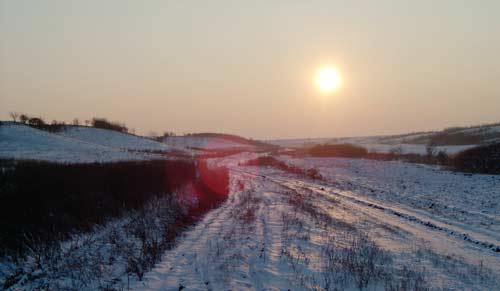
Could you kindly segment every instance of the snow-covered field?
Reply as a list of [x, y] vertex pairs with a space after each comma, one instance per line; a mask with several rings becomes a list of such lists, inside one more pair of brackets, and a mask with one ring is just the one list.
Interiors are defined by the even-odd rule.
[[313, 158], [302, 160], [281, 158], [287, 162], [307, 168], [316, 167], [326, 179], [311, 180], [271, 168], [237, 166], [240, 162], [251, 157], [247, 154], [211, 161], [217, 164], [229, 166], [232, 174], [232, 194], [223, 206], [208, 213], [201, 222], [179, 239], [176, 247], [166, 252], [161, 263], [145, 276], [145, 281], [134, 283], [132, 290], [359, 290], [500, 290], [500, 176], [466, 175], [444, 171], [428, 166], [357, 159]]
[[[131, 290], [446, 290], [500, 290], [500, 176], [469, 174], [446, 171], [434, 166], [359, 159], [277, 157], [283, 162], [305, 169], [316, 168], [324, 179], [313, 180], [273, 168], [242, 166], [243, 162], [261, 155], [247, 147], [248, 152], [209, 160], [210, 165], [228, 167], [231, 174], [231, 195], [222, 206], [209, 212], [201, 221], [183, 234], [172, 249], [165, 252], [160, 263], [145, 275], [144, 282], [126, 275], [127, 253], [142, 255], [137, 239], [129, 241], [127, 229], [121, 230], [119, 242], [109, 246], [109, 241], [116, 241], [114, 231], [127, 223], [127, 219], [114, 222], [104, 228], [67, 243], [80, 249], [76, 252], [69, 252], [49, 261], [48, 277], [61, 286], [76, 286], [82, 290], [90, 290], [107, 282], [96, 282], [91, 272], [84, 275], [93, 285], [88, 285], [79, 277], [80, 271], [71, 269], [72, 259], [80, 262], [79, 269], [104, 274], [99, 280], [120, 280], [121, 287], [130, 284]], [[132, 135], [86, 127], [69, 127], [62, 132], [52, 133], [17, 124], [7, 123], [0, 126], [0, 158], [26, 159], [75, 163], [154, 159], [167, 157], [147, 152], [183, 151], [191, 155], [200, 149], [204, 150], [243, 148], [247, 145], [227, 139], [196, 136], [168, 137], [164, 144]], [[383, 144], [357, 139], [371, 150], [389, 151], [400, 144]], [[0, 263], [0, 271], [7, 273], [16, 272], [14, 263]], [[403, 153], [425, 151], [424, 145], [407, 145]], [[453, 153], [468, 146], [454, 146], [445, 148]], [[92, 268], [86, 269], [81, 262], [93, 262]], [[99, 254], [99, 260], [92, 260], [92, 253]], [[109, 260], [109, 266], [102, 270], [102, 263]], [[111, 254], [106, 251], [114, 248], [121, 251]], [[29, 290], [30, 284], [22, 288], [18, 290]], [[38, 275], [36, 267], [32, 273]]]
[[184, 152], [190, 155], [191, 151], [170, 146], [144, 138], [118, 132], [88, 127], [77, 127], [71, 126], [61, 132], [53, 133], [36, 129], [25, 125], [6, 123], [0, 126], [0, 158], [47, 161], [66, 163], [82, 163], [105, 162], [128, 161], [158, 159], [166, 158], [164, 156], [140, 151]]

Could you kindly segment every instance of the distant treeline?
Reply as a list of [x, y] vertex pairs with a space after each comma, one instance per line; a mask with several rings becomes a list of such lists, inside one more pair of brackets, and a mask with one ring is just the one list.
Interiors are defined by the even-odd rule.
[[112, 130], [124, 133], [129, 133], [129, 128], [123, 123], [114, 121], [110, 121], [105, 118], [94, 117], [90, 120], [86, 120], [82, 122], [77, 118], [73, 119], [72, 123], [67, 123], [63, 121], [52, 120], [50, 123], [45, 121], [44, 118], [37, 116], [30, 116], [26, 114], [14, 112], [10, 112], [10, 116], [14, 122], [19, 122], [38, 129], [53, 132], [57, 132], [63, 129], [67, 125], [82, 125], [91, 126], [97, 128]]
[[229, 176], [225, 168], [211, 169], [205, 163], [186, 160], [171, 160], [109, 163], [105, 164], [84, 164], [68, 165], [43, 162], [0, 160], [0, 256], [7, 253], [20, 254], [35, 241], [46, 243], [65, 239], [69, 233], [90, 230], [94, 225], [104, 223], [109, 217], [116, 217], [131, 209], [139, 209], [148, 201], [155, 197], [169, 195], [189, 183], [198, 196], [197, 208], [192, 210], [191, 215], [198, 215], [222, 202], [227, 196]]
[[463, 171], [472, 172], [494, 174], [500, 174], [500, 143], [494, 144], [481, 146], [474, 148], [469, 149], [459, 153], [451, 159], [450, 165], [456, 169]]
[[316, 157], [333, 157], [356, 158], [362, 158], [380, 160], [401, 160], [412, 163], [435, 164], [441, 165], [458, 171], [479, 173], [492, 174], [500, 174], [500, 142], [493, 144], [481, 146], [465, 150], [455, 155], [450, 156], [443, 151], [439, 152], [436, 151], [435, 145], [431, 144], [427, 145], [427, 152], [425, 155], [413, 154], [404, 154], [396, 149], [390, 153], [372, 153], [362, 146], [350, 144], [333, 144], [317, 145], [301, 153]]

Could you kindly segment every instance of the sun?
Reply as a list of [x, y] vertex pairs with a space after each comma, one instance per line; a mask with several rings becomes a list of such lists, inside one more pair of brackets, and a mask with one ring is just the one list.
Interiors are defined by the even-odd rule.
[[339, 88], [341, 83], [341, 78], [339, 73], [337, 69], [333, 67], [329, 66], [321, 67], [317, 72], [315, 76], [315, 84], [319, 90], [325, 93], [330, 93]]

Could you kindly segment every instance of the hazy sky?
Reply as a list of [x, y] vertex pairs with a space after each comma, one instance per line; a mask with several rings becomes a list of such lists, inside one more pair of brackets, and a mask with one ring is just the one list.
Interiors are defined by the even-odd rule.
[[[453, 125], [464, 125], [500, 121], [500, 0], [462, 1], [458, 0], [442, 1], [336, 1], [332, 0], [318, 1], [201, 1], [47, 0], [0, 0], [0, 119], [8, 119], [8, 111], [19, 111], [54, 119], [70, 121], [76, 116], [82, 120], [97, 116], [124, 122], [141, 133], [169, 131], [182, 132], [228, 132], [256, 138], [353, 136], [437, 129]], [[325, 63], [337, 66], [343, 77], [343, 88], [330, 96], [322, 96], [313, 85], [314, 72]]]

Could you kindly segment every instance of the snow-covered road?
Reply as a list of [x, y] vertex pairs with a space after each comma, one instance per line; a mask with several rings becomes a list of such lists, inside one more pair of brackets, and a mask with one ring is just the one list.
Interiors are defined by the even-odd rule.
[[[327, 178], [323, 181], [311, 180], [269, 168], [245, 167], [237, 166], [237, 156], [216, 161], [231, 168], [231, 195], [223, 205], [207, 214], [204, 219], [179, 239], [176, 247], [166, 252], [161, 263], [145, 276], [145, 280], [136, 284], [132, 290], [356, 290], [363, 287], [372, 290], [500, 290], [500, 254], [496, 248], [500, 243], [495, 225], [487, 224], [481, 227], [488, 217], [496, 224], [500, 218], [495, 211], [480, 212], [471, 207], [470, 212], [480, 218], [473, 217], [474, 227], [461, 220], [453, 220], [449, 210], [437, 215], [433, 208], [413, 207], [413, 203], [403, 203], [403, 199], [388, 199], [389, 194], [368, 196], [367, 182], [354, 161], [351, 175], [334, 176], [335, 166], [321, 161], [321, 172]], [[392, 186], [388, 180], [381, 179], [377, 189], [384, 189]], [[387, 162], [380, 167], [399, 167]], [[427, 169], [423, 168], [421, 174], [425, 179]], [[375, 167], [369, 164], [367, 172]]]

